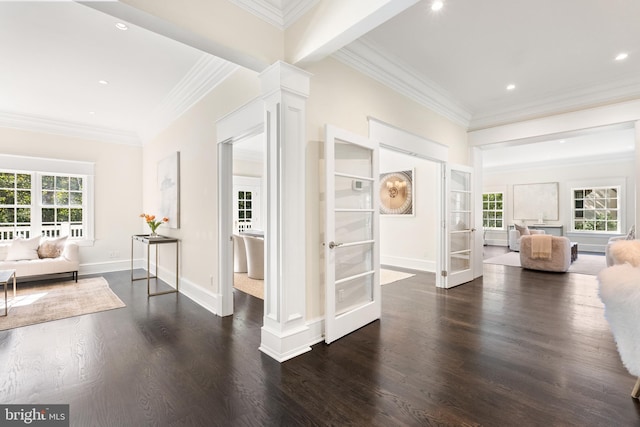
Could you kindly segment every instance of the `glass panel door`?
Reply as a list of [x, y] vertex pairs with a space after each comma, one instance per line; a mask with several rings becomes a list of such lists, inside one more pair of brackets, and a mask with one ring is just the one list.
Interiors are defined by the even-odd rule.
[[379, 318], [381, 310], [380, 298], [378, 228], [378, 195], [376, 190], [378, 179], [378, 147], [367, 139], [327, 126], [325, 150], [326, 157], [326, 190], [327, 194], [326, 209], [325, 264], [326, 269], [325, 298], [325, 341], [329, 343]]

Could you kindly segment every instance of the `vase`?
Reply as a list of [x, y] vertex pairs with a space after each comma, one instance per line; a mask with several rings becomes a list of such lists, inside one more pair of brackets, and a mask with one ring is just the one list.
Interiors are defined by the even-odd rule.
[[151, 231], [150, 236], [151, 237], [156, 237], [159, 235], [155, 232], [157, 231]]

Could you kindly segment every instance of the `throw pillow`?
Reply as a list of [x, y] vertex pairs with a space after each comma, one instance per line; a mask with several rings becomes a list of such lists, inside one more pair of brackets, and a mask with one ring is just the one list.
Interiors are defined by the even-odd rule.
[[636, 238], [635, 235], [635, 225], [633, 225], [630, 229], [626, 237], [627, 240], [633, 240]]
[[9, 247], [6, 259], [8, 261], [31, 260], [38, 259], [38, 255], [37, 251], [40, 241], [40, 236], [35, 236], [35, 237], [27, 239], [20, 237], [17, 238], [12, 241]]
[[58, 258], [64, 249], [64, 246], [68, 236], [57, 238], [44, 240], [40, 245], [37, 250], [39, 258]]
[[519, 231], [520, 235], [521, 236], [526, 235], [530, 235], [530, 232], [527, 226], [525, 225], [524, 227], [516, 224], [514, 224], [515, 228]]

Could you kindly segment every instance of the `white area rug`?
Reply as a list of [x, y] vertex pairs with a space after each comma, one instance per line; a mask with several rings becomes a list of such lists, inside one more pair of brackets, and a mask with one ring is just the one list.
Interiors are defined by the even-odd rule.
[[380, 281], [381, 285], [385, 285], [404, 279], [415, 276], [415, 274], [407, 273], [393, 270], [383, 269], [381, 268], [380, 272], [381, 274]]
[[[591, 275], [597, 275], [602, 269], [606, 268], [606, 260], [604, 255], [579, 254], [577, 260], [572, 263], [568, 272]], [[490, 258], [484, 261], [484, 263], [491, 264], [495, 264], [519, 267], [521, 266], [519, 252], [510, 252], [494, 257]]]

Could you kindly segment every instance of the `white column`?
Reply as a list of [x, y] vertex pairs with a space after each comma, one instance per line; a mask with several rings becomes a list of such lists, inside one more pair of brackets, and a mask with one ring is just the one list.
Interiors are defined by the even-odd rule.
[[632, 219], [631, 224], [627, 224], [627, 230], [631, 227], [632, 223], [636, 225], [636, 235], [640, 231], [637, 229], [640, 225], [640, 158], [640, 121], [636, 121], [635, 124], [635, 182], [634, 180], [635, 188], [635, 217]]
[[310, 350], [309, 328], [306, 323], [305, 213], [305, 194], [306, 100], [308, 96], [310, 75], [294, 66], [278, 61], [260, 75], [265, 106], [267, 189], [267, 217], [265, 231], [265, 302], [264, 323], [262, 329], [260, 350], [280, 362], [287, 360]]

